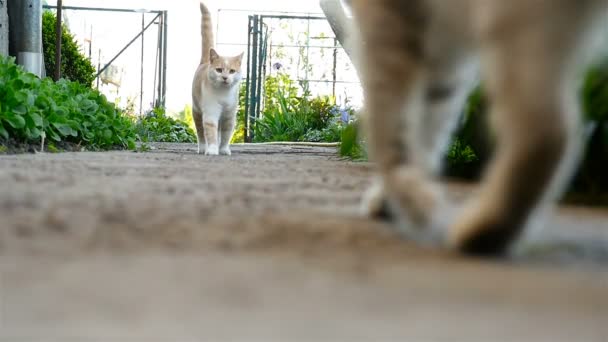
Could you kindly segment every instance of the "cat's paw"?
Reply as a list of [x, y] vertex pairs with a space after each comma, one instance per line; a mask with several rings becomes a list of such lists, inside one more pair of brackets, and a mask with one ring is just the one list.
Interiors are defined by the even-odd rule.
[[384, 174], [383, 189], [380, 193], [377, 189], [367, 196], [369, 213], [389, 218], [395, 228], [407, 238], [428, 245], [439, 246], [444, 243], [447, 226], [453, 216], [453, 211], [448, 203], [444, 200], [438, 184], [434, 183], [419, 170], [406, 166], [396, 168]]
[[521, 230], [521, 225], [508, 219], [508, 215], [501, 215], [496, 208], [492, 208], [490, 204], [477, 201], [474, 203], [470, 204], [458, 219], [455, 224], [450, 227], [447, 238], [448, 247], [453, 250], [467, 254], [485, 256], [501, 256], [508, 252], [508, 248], [511, 242], [517, 237]]
[[208, 145], [205, 151], [205, 155], [218, 155], [219, 153], [219, 149], [217, 145]]
[[431, 222], [433, 213], [438, 206], [441, 199], [441, 194], [436, 184], [430, 181], [420, 170], [410, 167], [397, 167], [386, 174], [384, 183], [386, 188], [390, 190], [389, 197], [390, 201], [393, 202], [397, 210], [404, 213], [407, 218], [416, 224], [422, 226], [426, 225]]
[[220, 155], [224, 155], [229, 156], [231, 155], [231, 151], [229, 146], [225, 146], [225, 147], [220, 148], [219, 153]]
[[386, 221], [392, 221], [393, 217], [388, 206], [388, 202], [381, 179], [376, 179], [363, 196], [359, 210], [362, 215], [374, 219], [378, 219]]

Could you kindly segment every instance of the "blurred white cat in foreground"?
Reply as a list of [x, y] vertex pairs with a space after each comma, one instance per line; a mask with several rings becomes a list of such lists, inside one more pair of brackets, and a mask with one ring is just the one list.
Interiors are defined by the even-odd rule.
[[[398, 227], [412, 236], [430, 240], [465, 253], [493, 255], [504, 253], [544, 205], [553, 202], [567, 183], [579, 159], [582, 137], [576, 83], [582, 66], [589, 62], [589, 43], [594, 26], [606, 24], [607, 0], [351, 0], [356, 36], [350, 43], [358, 49], [356, 60], [364, 89], [367, 116], [365, 122], [370, 155], [377, 164], [380, 178], [366, 198], [365, 206], [369, 214], [394, 218]], [[479, 61], [483, 85], [491, 107], [490, 119], [497, 143], [495, 155], [482, 181], [478, 194], [453, 221], [444, 211], [448, 206], [435, 179], [440, 170], [440, 160], [470, 89], [474, 85]]]

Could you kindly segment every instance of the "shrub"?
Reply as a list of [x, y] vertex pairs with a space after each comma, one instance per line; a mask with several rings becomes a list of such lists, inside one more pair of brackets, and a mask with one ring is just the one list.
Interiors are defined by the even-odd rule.
[[339, 142], [341, 138], [342, 131], [349, 122], [353, 116], [354, 110], [350, 108], [339, 108], [332, 97], [328, 96], [311, 97], [307, 82], [300, 83], [300, 90], [287, 75], [280, 74], [276, 76], [269, 76], [265, 82], [265, 102], [262, 118], [256, 121], [254, 127], [254, 142], [281, 141]]
[[136, 125], [136, 131], [139, 138], [145, 142], [163, 142], [186, 143], [195, 143], [197, 140], [194, 130], [188, 126], [186, 122], [174, 119], [166, 115], [165, 110], [161, 108], [154, 108], [153, 110], [146, 114], [143, 118], [139, 119]]
[[[64, 24], [62, 33], [61, 58], [61, 72], [62, 78], [77, 82], [88, 87], [91, 87], [96, 75], [96, 70], [90, 61], [81, 53], [73, 35], [72, 35]], [[47, 75], [50, 76], [54, 74], [55, 66], [56, 27], [57, 17], [52, 11], [44, 11], [43, 16], [42, 31], [45, 68]]]
[[[578, 201], [601, 203], [608, 203], [608, 169], [608, 57], [588, 71], [582, 88], [581, 95], [584, 114], [587, 121], [587, 131], [589, 138], [586, 145], [585, 155], [571, 187], [571, 197], [577, 197]], [[584, 199], [573, 193], [584, 194]]]
[[122, 148], [135, 148], [135, 135], [132, 122], [101, 94], [78, 83], [62, 80], [56, 83], [49, 78], [41, 79], [30, 73], [25, 72], [22, 67], [16, 65], [13, 58], [0, 56], [0, 138], [6, 142], [10, 139], [20, 143], [32, 143], [45, 137], [53, 141], [75, 143], [97, 149]]
[[300, 111], [298, 107], [287, 100], [290, 100], [284, 96], [280, 89], [277, 94], [277, 98], [279, 105], [270, 107], [264, 110], [263, 117], [255, 121], [254, 132], [254, 142], [281, 141], [300, 141], [308, 132], [311, 128], [310, 116], [309, 118], [306, 112]]

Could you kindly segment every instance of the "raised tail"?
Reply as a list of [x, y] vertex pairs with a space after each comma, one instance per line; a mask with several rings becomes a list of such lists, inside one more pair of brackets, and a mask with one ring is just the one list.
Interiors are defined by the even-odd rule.
[[211, 15], [207, 7], [201, 1], [200, 5], [201, 17], [201, 24], [202, 46], [202, 54], [200, 64], [210, 63], [210, 52], [214, 45], [213, 28], [212, 26]]

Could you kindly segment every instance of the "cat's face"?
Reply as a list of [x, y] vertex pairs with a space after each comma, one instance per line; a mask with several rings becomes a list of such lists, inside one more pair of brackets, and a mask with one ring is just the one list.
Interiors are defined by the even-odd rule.
[[210, 65], [208, 71], [208, 79], [217, 87], [222, 87], [229, 88], [240, 81], [242, 79], [241, 64], [242, 66], [243, 53], [237, 56], [231, 57], [227, 57], [219, 56], [215, 50], [211, 48], [210, 61]]

